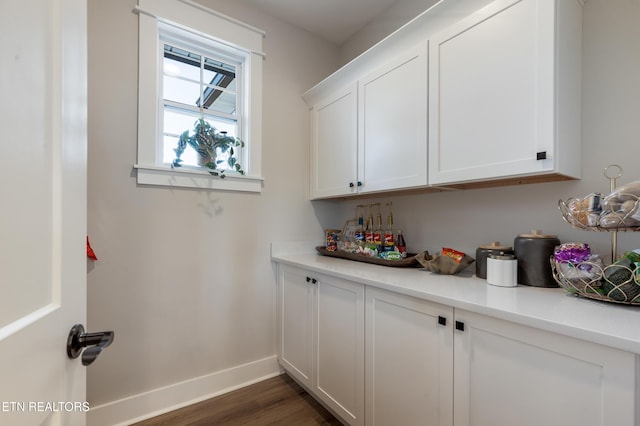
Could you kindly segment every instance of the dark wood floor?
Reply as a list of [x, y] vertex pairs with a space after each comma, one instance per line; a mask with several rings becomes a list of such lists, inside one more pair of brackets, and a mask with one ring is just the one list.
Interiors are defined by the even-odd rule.
[[141, 422], [135, 424], [135, 426], [208, 426], [212, 425], [235, 426], [247, 426], [280, 425], [287, 426], [342, 425], [335, 417], [317, 402], [293, 380], [284, 374], [229, 393]]

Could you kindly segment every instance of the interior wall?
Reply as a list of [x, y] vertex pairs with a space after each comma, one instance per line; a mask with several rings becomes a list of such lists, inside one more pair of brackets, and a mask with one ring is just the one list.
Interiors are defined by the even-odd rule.
[[[579, 241], [590, 243], [595, 252], [607, 255], [611, 252], [611, 235], [605, 232], [588, 232], [572, 228], [564, 222], [557, 208], [558, 199], [584, 196], [595, 191], [607, 194], [611, 185], [603, 175], [603, 168], [611, 164], [618, 164], [623, 168], [624, 176], [616, 181], [618, 185], [640, 179], [640, 170], [637, 153], [640, 145], [640, 0], [589, 0], [583, 10], [583, 56], [582, 79], [583, 91], [582, 114], [583, 118], [582, 131], [583, 150], [574, 154], [582, 159], [582, 180], [439, 193], [344, 200], [344, 207], [349, 212], [346, 218], [354, 216], [356, 204], [375, 202], [393, 202], [395, 228], [403, 228], [409, 251], [427, 250], [434, 255], [444, 247], [451, 247], [467, 252], [474, 257], [477, 246], [495, 241], [512, 244], [516, 235], [540, 228], [544, 233], [557, 234], [562, 242]], [[626, 250], [640, 248], [640, 233], [618, 233], [619, 254]], [[324, 223], [325, 227], [341, 227], [344, 222], [336, 223]], [[388, 161], [403, 161], [400, 157]]]
[[338, 48], [289, 25], [248, 8], [233, 0], [202, 0], [203, 4], [266, 31], [263, 83], [263, 193], [253, 194], [142, 186], [137, 185], [133, 166], [136, 162], [138, 17], [132, 12], [137, 0], [88, 0], [89, 90], [88, 233], [99, 260], [88, 264], [88, 330], [115, 330], [115, 341], [88, 370], [88, 397], [91, 407], [275, 355], [275, 284], [268, 243], [281, 240], [315, 240], [322, 237], [321, 222], [334, 222], [336, 202], [326, 202], [312, 206], [308, 200], [309, 112], [300, 95], [339, 66]]
[[340, 57], [343, 65], [347, 63], [398, 29], [418, 15], [432, 6], [440, 0], [398, 0], [398, 1], [365, 26], [358, 31], [340, 47]]

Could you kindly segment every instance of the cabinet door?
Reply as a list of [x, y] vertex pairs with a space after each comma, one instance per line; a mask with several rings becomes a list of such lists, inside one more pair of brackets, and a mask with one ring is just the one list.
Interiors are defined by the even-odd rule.
[[452, 425], [453, 405], [453, 332], [453, 308], [410, 297], [368, 287], [366, 291], [366, 392], [366, 413], [367, 425], [426, 425], [433, 426]]
[[360, 82], [359, 91], [360, 104], [358, 170], [363, 192], [372, 192], [385, 190], [425, 186], [427, 182], [427, 118], [428, 44], [425, 42], [393, 60], [383, 67], [364, 77]]
[[325, 99], [312, 108], [311, 182], [311, 195], [312, 199], [357, 193], [357, 100], [357, 83], [353, 84]]
[[278, 325], [279, 329], [278, 358], [281, 365], [287, 372], [303, 384], [310, 388], [312, 383], [312, 336], [313, 292], [314, 288], [306, 282], [308, 275], [302, 270], [279, 264], [278, 269]]
[[503, 425], [536, 426], [542, 425], [587, 426], [635, 425], [635, 355], [603, 346], [476, 314], [456, 310], [456, 320], [464, 324], [464, 330], [455, 330], [454, 378], [455, 406], [454, 418], [456, 426], [488, 426]]
[[324, 276], [320, 276], [317, 281], [316, 308], [316, 323], [314, 329], [314, 352], [316, 356], [314, 393], [331, 409], [351, 425], [364, 425], [364, 285]]
[[[430, 112], [429, 137], [429, 183], [433, 185], [546, 173], [554, 170], [556, 157], [555, 136], [555, 67], [554, 48], [556, 25], [554, 17], [555, 0], [498, 0], [431, 39], [430, 58], [429, 108]], [[573, 152], [574, 156], [580, 157], [580, 152]]]

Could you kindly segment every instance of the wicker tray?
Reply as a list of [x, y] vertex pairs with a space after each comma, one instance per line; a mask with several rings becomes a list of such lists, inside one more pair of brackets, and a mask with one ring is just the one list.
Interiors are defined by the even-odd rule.
[[[316, 249], [320, 255], [339, 258], [361, 262], [393, 267], [421, 267], [416, 258], [418, 254], [407, 253], [407, 257], [401, 260], [386, 260], [381, 258], [369, 257], [343, 251], [329, 251], [323, 246], [317, 246]], [[426, 250], [424, 253], [426, 258], [431, 258]]]
[[[569, 293], [579, 296], [602, 301], [630, 305], [640, 305], [640, 285], [637, 274], [626, 266], [614, 264], [607, 266], [590, 262], [580, 262], [575, 264], [555, 262], [551, 257], [551, 267], [553, 276], [557, 283]], [[612, 277], [616, 273], [624, 273], [626, 278], [615, 282], [608, 280], [606, 276]], [[580, 276], [581, 267], [584, 271], [587, 267], [590, 272], [589, 276]]]

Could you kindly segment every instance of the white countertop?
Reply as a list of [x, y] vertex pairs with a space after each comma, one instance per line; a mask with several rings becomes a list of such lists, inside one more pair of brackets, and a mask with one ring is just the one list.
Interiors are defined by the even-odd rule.
[[473, 265], [458, 275], [440, 275], [418, 268], [402, 268], [388, 267], [323, 256], [316, 253], [312, 245], [304, 243], [273, 243], [272, 248], [272, 258], [274, 262], [296, 266], [309, 270], [349, 280], [446, 305], [593, 342], [640, 354], [640, 307], [598, 301], [569, 295], [562, 288], [542, 288], [518, 285], [512, 289], [488, 285], [485, 280], [475, 277]]

